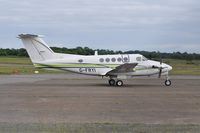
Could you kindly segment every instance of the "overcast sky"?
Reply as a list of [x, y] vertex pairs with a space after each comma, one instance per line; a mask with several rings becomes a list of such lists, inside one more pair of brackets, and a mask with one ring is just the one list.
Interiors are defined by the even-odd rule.
[[0, 48], [19, 48], [23, 47], [22, 42], [15, 37], [21, 33], [31, 33], [43, 35], [45, 36], [44, 40], [51, 46], [68, 47], [70, 48], [80, 46], [84, 47], [86, 46], [95, 49], [102, 48], [100, 49], [123, 50], [145, 50], [150, 51], [173, 52], [179, 51], [181, 52], [200, 53], [200, 0], [51, 0], [4, 0], [0, 0]]

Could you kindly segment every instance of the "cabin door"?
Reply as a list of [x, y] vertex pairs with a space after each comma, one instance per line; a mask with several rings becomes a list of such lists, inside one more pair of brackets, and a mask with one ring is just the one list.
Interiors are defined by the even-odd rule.
[[125, 63], [129, 63], [130, 61], [130, 56], [127, 54], [121, 55], [122, 57], [122, 62]]

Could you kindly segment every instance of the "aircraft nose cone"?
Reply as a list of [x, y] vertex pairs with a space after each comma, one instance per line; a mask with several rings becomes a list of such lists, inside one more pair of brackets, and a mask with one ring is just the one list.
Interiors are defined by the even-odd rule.
[[163, 67], [164, 67], [168, 70], [166, 71], [171, 71], [172, 70], [172, 66], [168, 65], [169, 64], [164, 64]]
[[168, 71], [171, 71], [172, 70], [172, 66], [168, 65], [167, 64]]

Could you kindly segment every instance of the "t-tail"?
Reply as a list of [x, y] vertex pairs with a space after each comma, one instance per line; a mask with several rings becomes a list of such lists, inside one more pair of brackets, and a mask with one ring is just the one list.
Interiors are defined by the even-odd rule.
[[20, 34], [19, 37], [22, 41], [27, 51], [29, 56], [30, 56], [32, 62], [35, 63], [44, 61], [54, 59], [56, 58], [56, 55], [55, 54], [49, 46], [43, 41], [42, 36], [29, 34]]

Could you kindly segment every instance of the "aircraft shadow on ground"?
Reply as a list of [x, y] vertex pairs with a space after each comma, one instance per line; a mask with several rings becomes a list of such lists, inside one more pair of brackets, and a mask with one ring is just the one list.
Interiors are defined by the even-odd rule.
[[[63, 84], [57, 83], [52, 84], [44, 83], [40, 83], [38, 84], [34, 84], [35, 88], [36, 86], [45, 87], [45, 86], [52, 87], [88, 87], [86, 86], [91, 87], [106, 87], [110, 88], [117, 87], [119, 86], [109, 86], [111, 85], [104, 83], [106, 84], [102, 83], [86, 83], [88, 84], [82, 83], [83, 84], [79, 83], [78, 84], [74, 83], [69, 83], [71, 84], [67, 83], [65, 84], [61, 83]], [[153, 87], [160, 87], [165, 85], [159, 84], [125, 84], [121, 87], [118, 88], [134, 87], [150, 87], [148, 86]]]

